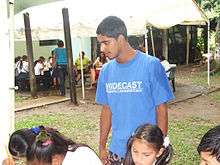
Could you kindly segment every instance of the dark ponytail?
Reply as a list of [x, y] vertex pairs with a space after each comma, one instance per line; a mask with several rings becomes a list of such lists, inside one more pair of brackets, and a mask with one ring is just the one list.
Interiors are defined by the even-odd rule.
[[158, 157], [156, 162], [155, 165], [165, 165], [169, 163], [173, 155], [173, 150], [172, 145], [170, 145], [165, 148], [164, 149], [163, 153]]

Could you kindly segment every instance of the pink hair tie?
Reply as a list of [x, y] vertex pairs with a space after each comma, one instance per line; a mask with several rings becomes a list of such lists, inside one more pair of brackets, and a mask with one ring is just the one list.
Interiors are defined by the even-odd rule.
[[41, 146], [47, 146], [53, 143], [52, 140], [49, 139], [47, 140], [41, 144], [43, 145]]

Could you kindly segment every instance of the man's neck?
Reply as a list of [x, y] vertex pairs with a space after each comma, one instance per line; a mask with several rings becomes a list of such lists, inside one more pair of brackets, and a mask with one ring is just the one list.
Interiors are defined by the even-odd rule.
[[120, 63], [125, 63], [132, 59], [135, 55], [136, 52], [128, 43], [121, 52], [120, 54], [116, 59], [117, 62]]

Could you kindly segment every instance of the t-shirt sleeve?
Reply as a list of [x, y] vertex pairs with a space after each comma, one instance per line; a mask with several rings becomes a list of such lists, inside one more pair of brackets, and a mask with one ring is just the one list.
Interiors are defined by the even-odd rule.
[[163, 103], [165, 103], [175, 98], [174, 97], [174, 96], [170, 85], [164, 69], [159, 60], [155, 59], [156, 60], [152, 60], [150, 70], [150, 77], [151, 85], [152, 95], [155, 105], [159, 105]]
[[106, 93], [105, 83], [106, 82], [105, 78], [106, 80], [105, 75], [105, 68], [104, 66], [100, 72], [97, 85], [96, 96], [96, 103], [103, 105], [108, 105], [107, 92]]

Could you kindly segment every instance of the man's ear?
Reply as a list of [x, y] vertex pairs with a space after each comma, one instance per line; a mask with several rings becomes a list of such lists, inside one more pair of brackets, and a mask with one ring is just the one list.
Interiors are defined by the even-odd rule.
[[157, 158], [162, 155], [163, 151], [164, 153], [164, 148], [162, 147], [159, 151], [157, 155], [156, 156]]
[[121, 34], [119, 35], [117, 40], [120, 41], [125, 41], [125, 37]]

